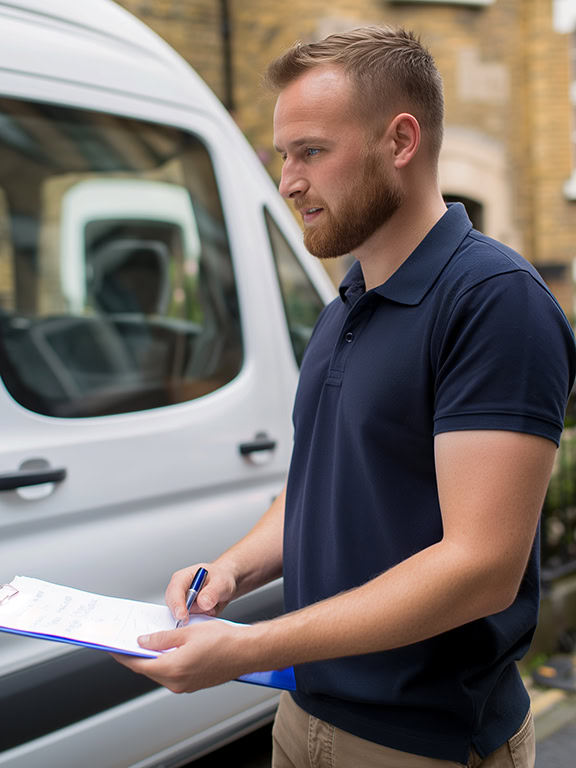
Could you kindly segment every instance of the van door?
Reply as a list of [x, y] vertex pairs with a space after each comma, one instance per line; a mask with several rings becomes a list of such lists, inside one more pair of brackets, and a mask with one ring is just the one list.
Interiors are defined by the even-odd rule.
[[[283, 486], [291, 448], [289, 379], [295, 382], [296, 366], [287, 367], [276, 350], [282, 307], [267, 311], [275, 297], [263, 289], [257, 267], [239, 294], [237, 269], [208, 134], [114, 114], [0, 98], [0, 400], [0, 583], [22, 574], [107, 594], [159, 602], [172, 571], [196, 561], [212, 559], [247, 532]], [[1, 751], [94, 714], [94, 697], [82, 696], [84, 656], [68, 664], [69, 691], [53, 665], [39, 676], [40, 665], [87, 651], [1, 634], [0, 676], [21, 673], [19, 693], [2, 685], [3, 719]], [[271, 592], [257, 594], [238, 619], [248, 621], [281, 611], [280, 584]], [[102, 686], [97, 712], [144, 691], [133, 674], [119, 685]], [[232, 708], [273, 695], [248, 685], [242, 697], [229, 697]], [[258, 334], [244, 321], [256, 305], [268, 324]], [[208, 727], [215, 714], [204, 723], [199, 713], [194, 728]], [[59, 697], [51, 698], [51, 681], [58, 685]], [[270, 256], [268, 243], [254, 252]], [[33, 706], [44, 716], [34, 718]]]

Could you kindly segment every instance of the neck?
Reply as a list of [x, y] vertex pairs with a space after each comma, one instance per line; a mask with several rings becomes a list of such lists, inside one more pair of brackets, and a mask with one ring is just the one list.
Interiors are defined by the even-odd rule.
[[355, 258], [360, 262], [367, 291], [382, 284], [391, 276], [410, 255], [447, 210], [439, 190], [437, 188], [432, 195], [408, 197], [388, 221], [354, 252]]

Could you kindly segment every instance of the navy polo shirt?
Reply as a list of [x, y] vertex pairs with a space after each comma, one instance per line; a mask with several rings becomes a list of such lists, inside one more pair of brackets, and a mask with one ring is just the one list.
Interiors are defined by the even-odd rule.
[[[534, 268], [514, 251], [474, 230], [462, 205], [454, 203], [406, 261], [384, 284], [366, 292], [360, 264], [354, 264], [340, 287], [340, 294], [321, 314], [304, 357], [294, 410], [295, 441], [286, 501], [284, 573], [287, 610], [293, 611], [360, 585], [442, 538], [442, 525], [435, 474], [433, 443], [435, 434], [451, 430], [499, 429], [530, 433], [558, 442], [576, 365], [574, 339], [568, 320]], [[515, 603], [506, 610], [419, 643], [390, 651], [299, 665], [295, 701], [307, 712], [357, 736], [404, 751], [466, 764], [471, 746], [483, 757], [504, 743], [521, 726], [530, 702], [514, 664], [527, 650], [536, 624], [539, 596], [537, 541]]]

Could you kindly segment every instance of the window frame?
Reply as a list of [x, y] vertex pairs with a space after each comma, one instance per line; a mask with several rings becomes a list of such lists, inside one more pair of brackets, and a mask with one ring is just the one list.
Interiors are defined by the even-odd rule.
[[290, 348], [295, 364], [299, 370], [301, 367], [302, 359], [298, 359], [292, 336], [292, 326], [287, 304], [283, 288], [283, 282], [281, 277], [270, 230], [270, 222], [275, 226], [293, 255], [296, 262], [305, 276], [319, 303], [320, 309], [312, 330], [314, 328], [318, 318], [326, 305], [326, 301], [299, 258], [297, 251], [292, 245], [283, 228], [278, 222], [278, 219], [270, 209], [268, 205], [264, 204], [261, 207], [261, 213], [266, 235], [270, 250], [283, 310]]
[[[137, 122], [185, 134], [198, 143], [207, 157], [214, 180], [222, 222], [222, 230], [225, 238], [231, 276], [233, 281], [238, 324], [238, 334], [240, 345], [240, 359], [238, 367], [233, 377], [217, 388], [201, 395], [173, 402], [129, 410], [113, 411], [109, 413], [63, 414], [49, 413], [44, 410], [21, 401], [19, 397], [8, 388], [11, 396], [24, 410], [39, 417], [59, 421], [99, 419], [112, 417], [129, 418], [147, 413], [164, 411], [167, 407], [193, 404], [199, 400], [217, 395], [219, 391], [226, 388], [242, 376], [247, 364], [247, 350], [245, 319], [242, 307], [241, 290], [238, 274], [230, 213], [220, 169], [218, 155], [209, 135], [187, 121], [175, 120], [168, 117], [161, 118], [146, 113], [148, 110], [130, 112], [114, 109], [102, 104], [67, 103], [59, 100], [45, 101], [30, 94], [25, 95], [19, 94], [15, 95], [5, 94], [4, 98], [13, 102], [59, 110], [63, 112], [87, 113], [129, 122]], [[182, 187], [190, 196], [192, 205], [193, 197], [189, 185], [184, 181]], [[21, 381], [16, 381], [15, 386], [21, 386]], [[203, 241], [199, 249], [203, 251]]]
[[572, 78], [570, 86], [569, 97], [572, 115], [571, 124], [572, 171], [570, 178], [564, 183], [564, 196], [569, 201], [576, 201], [576, 20], [574, 21], [572, 31], [568, 33], [571, 37], [571, 52], [570, 50], [571, 62]]

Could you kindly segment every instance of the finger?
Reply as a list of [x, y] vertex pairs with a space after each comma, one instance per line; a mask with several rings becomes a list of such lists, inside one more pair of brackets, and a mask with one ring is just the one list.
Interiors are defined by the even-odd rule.
[[138, 643], [142, 648], [159, 651], [178, 647], [184, 644], [188, 636], [182, 629], [163, 631], [138, 637]]
[[162, 665], [163, 657], [153, 658], [145, 658], [122, 654], [110, 653], [115, 660], [135, 673], [144, 675], [160, 685], [164, 685], [165, 681], [162, 672]]
[[146, 663], [150, 661], [150, 659], [145, 659], [141, 657], [125, 654], [111, 653], [110, 654], [117, 662], [139, 674], [146, 673]]
[[186, 619], [188, 615], [186, 607], [186, 600], [188, 591], [193, 579], [194, 575], [197, 571], [199, 566], [191, 566], [191, 567], [183, 569], [174, 573], [166, 590], [165, 597], [166, 603], [175, 619], [180, 620]]

